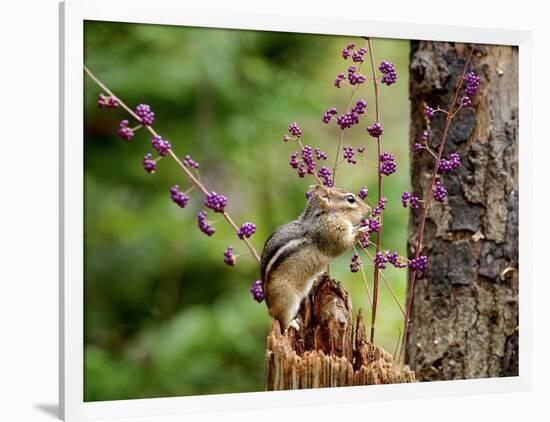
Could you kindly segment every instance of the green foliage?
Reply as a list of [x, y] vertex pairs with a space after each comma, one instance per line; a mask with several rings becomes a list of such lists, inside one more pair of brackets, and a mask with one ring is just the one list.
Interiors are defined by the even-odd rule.
[[[127, 117], [122, 110], [99, 110], [96, 106], [98, 87], [86, 78], [85, 89], [85, 400], [89, 401], [263, 390], [264, 343], [270, 322], [265, 305], [253, 302], [248, 289], [259, 276], [257, 266], [250, 256], [241, 256], [233, 269], [223, 265], [223, 249], [232, 244], [238, 254], [247, 250], [223, 221], [216, 224], [216, 234], [210, 239], [196, 229], [196, 214], [202, 207], [202, 197], [194, 191], [187, 209], [182, 210], [169, 201], [169, 187], [176, 183], [186, 190], [190, 185], [172, 159], [162, 160], [155, 175], [146, 174], [141, 167], [142, 155], [151, 150], [149, 134], [139, 130], [131, 144], [115, 136], [119, 120]], [[324, 149], [333, 158], [340, 129], [322, 124], [321, 115], [330, 105], [341, 109], [347, 104], [349, 91], [332, 87], [334, 76], [349, 66], [338, 55], [349, 39], [340, 37], [97, 22], [85, 23], [85, 64], [131, 107], [144, 101], [156, 112], [155, 129], [171, 142], [177, 155], [189, 154], [201, 163], [201, 175], [208, 187], [229, 197], [228, 209], [237, 222], [252, 221], [259, 227], [252, 240], [260, 252], [267, 236], [278, 226], [299, 216], [305, 203], [304, 193], [312, 180], [299, 180], [287, 163], [295, 147], [280, 140], [290, 122], [297, 120], [304, 133], [304, 142]], [[377, 58], [393, 61], [400, 77], [396, 86], [381, 88], [385, 150], [396, 154], [400, 172], [385, 179], [385, 193], [391, 204], [385, 218], [383, 246], [405, 253], [407, 213], [400, 205], [400, 193], [408, 188], [408, 118], [407, 77], [408, 41], [373, 40]], [[378, 342], [392, 353], [403, 318], [383, 285], [378, 320]], [[349, 255], [330, 266], [352, 294], [355, 310], [368, 304], [361, 275], [348, 272]], [[366, 166], [345, 167], [338, 171], [338, 185], [357, 191], [365, 183], [375, 193], [375, 170]], [[367, 146], [367, 156], [376, 161], [375, 145], [362, 126], [349, 130], [345, 143]], [[388, 270], [387, 276], [403, 301], [406, 272]], [[366, 84], [360, 93], [369, 103], [368, 109], [373, 112], [372, 88]]]

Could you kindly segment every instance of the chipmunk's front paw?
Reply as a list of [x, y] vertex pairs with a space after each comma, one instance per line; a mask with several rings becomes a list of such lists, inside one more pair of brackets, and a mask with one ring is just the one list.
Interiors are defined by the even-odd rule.
[[300, 330], [300, 325], [298, 319], [293, 319], [288, 325], [286, 330], [287, 330], [291, 327], [295, 329], [298, 333]]

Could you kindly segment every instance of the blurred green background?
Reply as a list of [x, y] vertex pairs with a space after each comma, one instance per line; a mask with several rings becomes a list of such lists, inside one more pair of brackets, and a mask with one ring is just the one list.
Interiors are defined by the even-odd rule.
[[[145, 153], [151, 151], [149, 133], [138, 130], [133, 142], [126, 143], [115, 135], [120, 119], [128, 117], [122, 109], [97, 109], [98, 87], [89, 78], [85, 79], [85, 334], [84, 398], [88, 401], [255, 391], [264, 390], [264, 350], [270, 321], [265, 304], [253, 302], [248, 288], [259, 275], [257, 263], [249, 256], [241, 256], [234, 268], [223, 264], [223, 251], [232, 244], [238, 254], [247, 251], [223, 220], [215, 225], [216, 234], [210, 239], [197, 229], [196, 217], [204, 198], [195, 191], [187, 208], [181, 209], [170, 201], [169, 188], [176, 183], [186, 189], [190, 184], [172, 159], [161, 160], [154, 175], [147, 174], [140, 164]], [[201, 164], [201, 177], [210, 189], [224, 194], [230, 199], [227, 209], [238, 223], [253, 221], [259, 229], [251, 239], [260, 252], [267, 237], [279, 226], [299, 216], [305, 204], [304, 194], [313, 179], [299, 179], [287, 163], [296, 146], [281, 140], [290, 122], [297, 121], [303, 132], [304, 143], [323, 148], [333, 160], [340, 130], [333, 121], [328, 127], [320, 119], [327, 107], [345, 108], [350, 89], [333, 87], [334, 76], [351, 65], [339, 55], [348, 42], [364, 43], [360, 38], [100, 22], [85, 22], [85, 65], [132, 108], [143, 101], [156, 112], [155, 129], [171, 142], [177, 155], [189, 154]], [[409, 187], [408, 154], [409, 101], [407, 96], [409, 41], [373, 39], [376, 59], [393, 61], [400, 79], [393, 87], [381, 86], [381, 95], [384, 150], [396, 154], [399, 172], [383, 180], [389, 203], [385, 217], [383, 246], [405, 254], [408, 212], [400, 206], [400, 194]], [[377, 321], [377, 342], [393, 354], [403, 317], [383, 284]], [[361, 274], [348, 272], [350, 253], [331, 264], [333, 276], [342, 281], [352, 296], [354, 311], [367, 307], [367, 298]], [[366, 184], [375, 196], [375, 169], [364, 165], [349, 166], [346, 162], [339, 171], [337, 185], [356, 191]], [[366, 134], [367, 118], [346, 133], [345, 145], [365, 145], [371, 162], [376, 160], [374, 140]], [[406, 271], [388, 269], [386, 273], [403, 303]], [[365, 83], [357, 98], [366, 98], [369, 113], [374, 113], [371, 84]], [[372, 282], [372, 266], [366, 274]]]

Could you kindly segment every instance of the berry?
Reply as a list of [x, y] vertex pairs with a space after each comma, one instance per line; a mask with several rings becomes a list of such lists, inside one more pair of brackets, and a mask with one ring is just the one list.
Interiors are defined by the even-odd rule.
[[344, 153], [343, 155], [344, 159], [346, 159], [348, 163], [352, 164], [356, 164], [356, 160], [354, 158], [353, 160], [354, 152], [353, 147], [349, 146], [344, 146], [343, 149]]
[[445, 199], [447, 195], [447, 191], [440, 181], [437, 181], [433, 193], [433, 199], [439, 202], [443, 202]]
[[424, 147], [421, 143], [416, 143], [415, 142], [414, 147], [415, 152], [417, 152], [421, 151]]
[[197, 216], [198, 220], [198, 226], [201, 231], [208, 236], [212, 236], [215, 232], [215, 229], [209, 224], [208, 223], [206, 219], [207, 215], [207, 211], [200, 211]]
[[306, 165], [307, 169], [307, 174], [314, 174], [315, 170], [315, 162], [313, 156], [313, 152], [312, 148], [308, 145], [305, 145], [302, 149], [302, 162]]
[[293, 152], [290, 159], [289, 164], [292, 168], [297, 169], [299, 164], [297, 160], [298, 154], [298, 152], [296, 151], [294, 152]]
[[464, 96], [462, 99], [462, 107], [467, 108], [471, 107], [472, 106], [472, 102], [470, 98], [468, 96]]
[[98, 107], [101, 108], [115, 108], [119, 106], [119, 102], [118, 101], [114, 96], [110, 96], [106, 97], [103, 93], [100, 93], [98, 99]]
[[371, 214], [374, 216], [379, 216], [384, 209], [385, 211], [385, 206], [388, 200], [384, 197], [382, 197], [378, 202], [377, 206], [374, 208]]
[[288, 129], [289, 133], [290, 133], [297, 138], [300, 138], [302, 134], [301, 129], [298, 127], [296, 122], [292, 122], [289, 126]]
[[457, 153], [451, 153], [448, 159], [441, 159], [439, 163], [439, 171], [443, 173], [449, 173], [457, 169], [461, 164], [461, 159], [459, 154]]
[[158, 152], [160, 156], [166, 156], [169, 152], [171, 148], [171, 144], [167, 141], [162, 139], [160, 136], [156, 135], [152, 139], [151, 143], [154, 149]]
[[283, 137], [283, 141], [286, 142], [288, 142], [290, 138], [289, 136], [285, 134]]
[[248, 222], [244, 223], [244, 225], [243, 223], [239, 229], [237, 234], [240, 239], [249, 238], [256, 232], [256, 228], [255, 224]]
[[315, 148], [315, 152], [317, 160], [327, 160], [328, 158], [328, 154], [325, 152], [324, 152], [318, 148]]
[[365, 186], [363, 186], [358, 193], [358, 195], [363, 201], [368, 195], [368, 188]]
[[409, 261], [409, 269], [412, 271], [425, 271], [427, 267], [428, 261], [427, 255], [426, 257], [422, 255]]
[[171, 196], [172, 201], [178, 205], [182, 208], [185, 208], [189, 201], [189, 197], [185, 193], [180, 191], [178, 185], [175, 185], [170, 188]]
[[355, 273], [359, 271], [359, 268], [361, 264], [361, 261], [358, 254], [354, 254], [351, 258], [350, 267], [350, 271], [353, 273]]
[[339, 73], [336, 78], [334, 82], [334, 85], [338, 88], [342, 87], [341, 86], [342, 81], [346, 78], [344, 73]]
[[421, 138], [421, 142], [426, 143], [429, 138], [429, 132], [426, 130], [425, 129], [422, 133]]
[[235, 255], [233, 255], [233, 247], [229, 246], [224, 252], [224, 263], [229, 266], [234, 266], [236, 262], [236, 258], [237, 259]]
[[435, 112], [434, 109], [426, 104], [424, 106], [424, 113], [427, 119], [432, 119], [434, 115]]
[[128, 127], [129, 121], [125, 119], [119, 123], [118, 135], [128, 142], [132, 140], [134, 136], [134, 133], [132, 129]]
[[351, 65], [348, 69], [348, 81], [349, 81], [351, 85], [358, 85], [364, 83], [366, 79], [364, 75], [356, 73], [356, 67]]
[[366, 100], [362, 99], [360, 99], [352, 109], [352, 113], [353, 112], [357, 114], [364, 114], [367, 104]]
[[360, 146], [357, 148], [357, 152], [360, 154], [363, 154], [365, 150], [365, 147], [364, 146]]
[[384, 254], [387, 259], [387, 261], [397, 268], [404, 268], [407, 266], [400, 258], [400, 257], [396, 251], [393, 252], [389, 250], [385, 250]]
[[155, 114], [151, 110], [149, 105], [145, 104], [140, 104], [136, 107], [135, 111], [136, 113], [139, 117], [143, 125], [147, 126], [151, 126], [154, 120]]
[[206, 196], [204, 203], [205, 206], [219, 213], [223, 213], [224, 209], [227, 204], [227, 199], [224, 195], [218, 194], [214, 191], [210, 191]]
[[381, 252], [376, 252], [375, 258], [374, 259], [374, 263], [376, 267], [382, 269], [386, 268], [385, 263], [389, 262], [385, 255]]
[[195, 169], [198, 170], [200, 167], [199, 163], [193, 160], [190, 155], [186, 155], [184, 158], [183, 163], [184, 165]]
[[405, 209], [409, 204], [411, 209], [415, 209], [419, 208], [420, 203], [419, 202], [419, 198], [415, 196], [414, 196], [409, 192], [403, 192], [401, 199], [402, 201], [402, 205]]
[[357, 113], [353, 112], [348, 112], [346, 113], [341, 115], [337, 117], [337, 123], [340, 127], [343, 130], [351, 127], [354, 125], [359, 123], [359, 117]]
[[382, 61], [380, 65], [379, 64], [379, 69], [384, 75], [382, 78], [381, 82], [389, 86], [397, 82], [397, 74], [395, 70], [394, 65], [390, 62], [386, 61]]
[[393, 154], [390, 154], [386, 152], [384, 152], [384, 153], [380, 155], [380, 170], [382, 174], [386, 175], [390, 175], [396, 172], [397, 165], [394, 161], [394, 157]]
[[151, 173], [151, 174], [155, 172], [156, 168], [156, 162], [152, 159], [152, 155], [148, 152], [144, 157], [142, 163], [143, 166], [146, 172]]
[[466, 83], [465, 94], [469, 97], [470, 97], [474, 96], [477, 92], [479, 88], [480, 84], [480, 77], [478, 76], [473, 72], [470, 72], [464, 76], [464, 82]]
[[355, 44], [353, 43], [349, 43], [342, 51], [342, 57], [347, 60], [351, 54], [351, 49], [352, 51], [355, 46]]
[[382, 126], [378, 123], [374, 123], [374, 124], [368, 127], [367, 128], [368, 133], [373, 137], [379, 137], [382, 135], [383, 131], [383, 130]]
[[334, 115], [338, 113], [337, 112], [336, 108], [332, 107], [333, 108], [330, 108], [326, 111], [325, 112], [322, 118], [322, 121], [326, 124], [328, 124]]
[[331, 187], [334, 185], [333, 181], [331, 177], [331, 171], [328, 167], [324, 166], [320, 168], [318, 172], [318, 176], [324, 180], [324, 184], [329, 187]]
[[250, 291], [253, 297], [253, 299], [259, 303], [263, 301], [264, 299], [264, 295], [262, 287], [262, 283], [261, 280], [256, 280], [252, 285]]

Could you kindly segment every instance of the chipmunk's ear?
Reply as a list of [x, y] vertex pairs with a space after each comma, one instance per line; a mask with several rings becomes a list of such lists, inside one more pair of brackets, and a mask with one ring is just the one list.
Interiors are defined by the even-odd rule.
[[317, 202], [320, 206], [324, 208], [328, 208], [330, 204], [329, 189], [319, 184], [315, 185], [311, 185], [309, 189], [309, 193], [310, 193], [312, 198], [315, 198]]

